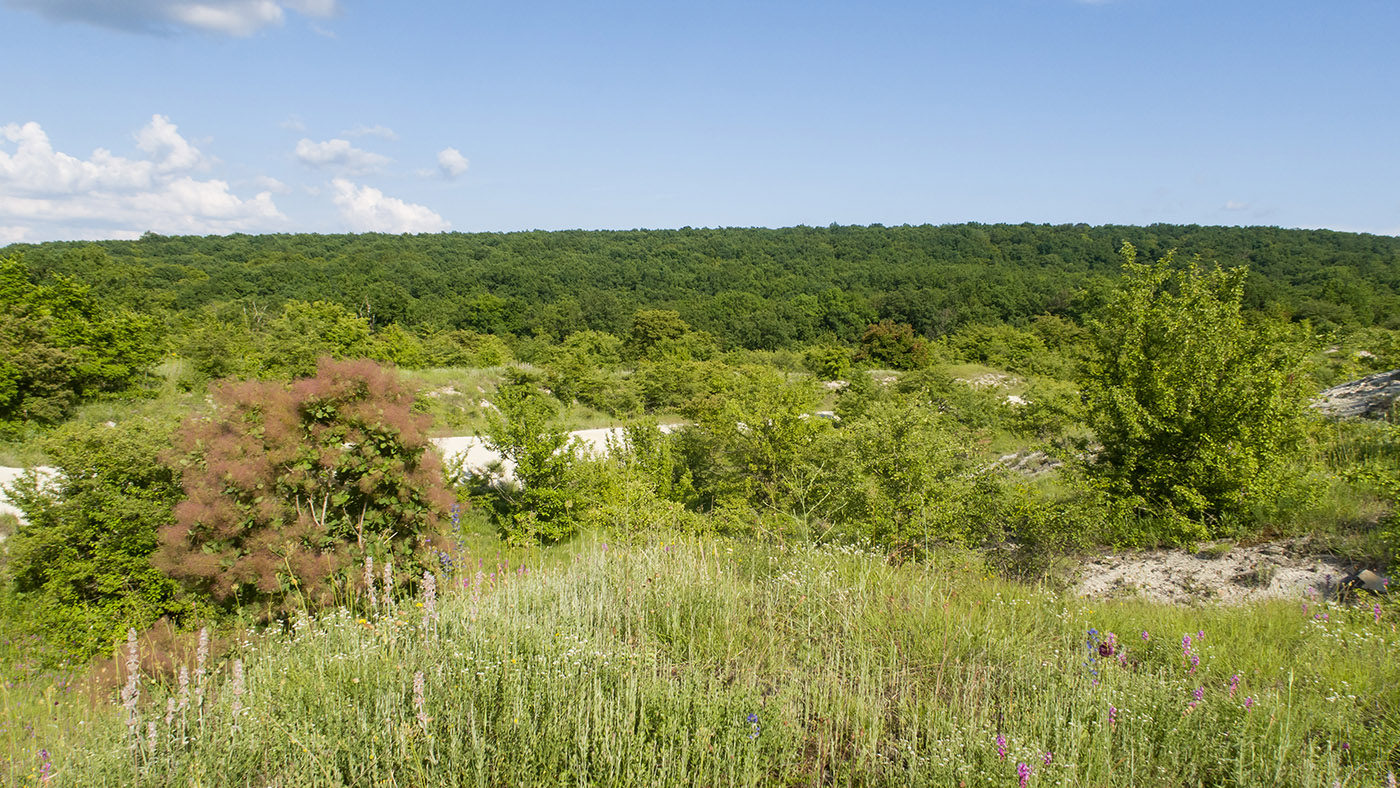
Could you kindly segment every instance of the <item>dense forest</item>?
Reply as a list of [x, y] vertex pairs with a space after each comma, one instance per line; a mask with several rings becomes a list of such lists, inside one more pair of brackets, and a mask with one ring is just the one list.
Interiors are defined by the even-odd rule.
[[1119, 273], [1118, 248], [1127, 240], [1153, 260], [1174, 249], [1181, 260], [1196, 256], [1228, 266], [1249, 266], [1244, 303], [1328, 328], [1343, 326], [1400, 327], [1400, 238], [1328, 231], [1188, 226], [966, 225], [583, 231], [418, 235], [296, 235], [168, 237], [148, 233], [139, 241], [67, 242], [8, 246], [0, 256], [19, 256], [39, 278], [53, 272], [86, 281], [105, 305], [151, 313], [182, 314], [233, 301], [253, 309], [274, 310], [287, 300], [335, 302], [378, 325], [397, 324], [421, 333], [452, 328], [496, 335], [539, 335], [559, 340], [582, 329], [625, 335], [637, 309], [675, 309], [688, 324], [715, 337], [722, 346], [769, 350], [794, 347], [826, 337], [853, 343], [868, 324], [887, 318], [934, 339], [971, 324], [1025, 324], [1039, 314], [1082, 317], [1098, 304]]

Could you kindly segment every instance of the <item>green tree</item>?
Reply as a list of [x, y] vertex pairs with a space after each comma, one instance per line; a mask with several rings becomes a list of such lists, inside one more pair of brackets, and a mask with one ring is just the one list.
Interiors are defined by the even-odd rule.
[[482, 442], [513, 466], [514, 479], [507, 479], [492, 471], [474, 480], [480, 494], [490, 506], [498, 526], [509, 540], [518, 544], [533, 544], [558, 540], [572, 533], [576, 526], [575, 497], [570, 488], [570, 473], [577, 457], [569, 434], [557, 421], [557, 405], [555, 400], [528, 383], [501, 386], [493, 400], [496, 410], [489, 415]]
[[1195, 522], [1184, 534], [1187, 539], [1211, 534], [1222, 519], [1244, 513], [1251, 501], [1274, 496], [1281, 487], [1280, 461], [1287, 446], [1298, 436], [1303, 405], [1300, 345], [1281, 324], [1249, 319], [1240, 311], [1246, 269], [1204, 269], [1198, 260], [1177, 269], [1170, 253], [1154, 265], [1138, 264], [1133, 245], [1123, 244], [1124, 275], [1116, 292], [1090, 327], [1095, 343], [1082, 385], [1087, 405], [1087, 420], [1102, 447], [1089, 470], [1113, 492], [1148, 510]]
[[160, 460], [174, 425], [162, 420], [141, 419], [116, 426], [77, 424], [64, 425], [43, 442], [54, 466], [53, 478], [29, 472], [10, 494], [27, 518], [11, 541], [8, 571], [35, 624], [49, 639], [82, 657], [103, 651], [129, 627], [144, 629], [163, 616], [180, 617], [193, 610], [174, 582], [151, 565], [160, 529], [172, 521], [172, 508], [183, 496], [174, 471]]
[[900, 370], [910, 370], [922, 368], [929, 363], [929, 353], [926, 340], [916, 335], [912, 326], [908, 324], [898, 324], [888, 319], [869, 326], [861, 337], [861, 345], [855, 356], [856, 361], [881, 365]]

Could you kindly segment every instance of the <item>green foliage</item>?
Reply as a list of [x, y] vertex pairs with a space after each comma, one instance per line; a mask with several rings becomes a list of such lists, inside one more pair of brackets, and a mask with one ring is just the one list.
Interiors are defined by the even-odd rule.
[[811, 416], [820, 398], [815, 388], [806, 380], [787, 381], [777, 372], [760, 368], [745, 368], [732, 372], [732, 387], [720, 397], [698, 402], [688, 414], [696, 424], [683, 432], [688, 463], [697, 487], [710, 505], [727, 498], [747, 501], [761, 509], [783, 510], [802, 485], [794, 474], [798, 472], [800, 461], [830, 425], [829, 421]]
[[807, 349], [803, 355], [803, 360], [805, 367], [822, 380], [832, 381], [844, 378], [851, 372], [852, 354], [847, 348], [828, 345], [816, 345]]
[[497, 336], [461, 330], [434, 333], [424, 340], [424, 349], [430, 363], [435, 366], [479, 368], [503, 366], [512, 360], [511, 352], [504, 342]]
[[492, 473], [468, 482], [477, 488], [478, 495], [488, 504], [503, 535], [513, 544], [533, 544], [556, 541], [572, 533], [576, 528], [581, 511], [576, 511], [576, 496], [571, 484], [571, 473], [577, 458], [568, 433], [556, 420], [557, 406], [554, 400], [529, 383], [500, 386], [494, 399], [497, 410], [488, 416], [488, 424], [483, 436], [483, 443], [513, 466], [514, 479], [503, 479]]
[[975, 443], [970, 432], [951, 417], [908, 398], [895, 398], [873, 403], [861, 418], [844, 422], [813, 455], [822, 463], [822, 510], [828, 518], [845, 524], [876, 543], [901, 548], [927, 547], [936, 542], [977, 543], [985, 536], [988, 523], [996, 522], [1001, 482], [969, 448]]
[[16, 258], [0, 258], [0, 431], [14, 431], [24, 423], [53, 424], [65, 419], [77, 403], [104, 395], [128, 391], [145, 380], [159, 353], [154, 319], [126, 311], [107, 309], [91, 292], [89, 287], [65, 275], [52, 275], [37, 284], [32, 281], [32, 271]]
[[56, 471], [52, 478], [30, 471], [10, 494], [27, 518], [10, 542], [8, 574], [27, 611], [28, 625], [51, 642], [81, 658], [104, 652], [131, 627], [143, 630], [162, 617], [183, 618], [193, 611], [193, 603], [181, 595], [176, 585], [152, 565], [151, 556], [156, 549], [158, 530], [172, 522], [172, 507], [183, 497], [173, 470], [161, 461], [174, 425], [162, 420], [134, 420], [115, 426], [69, 423], [43, 441]]
[[226, 382], [213, 388], [214, 414], [187, 419], [176, 436], [177, 462], [186, 499], [175, 508], [175, 522], [162, 530], [157, 567], [226, 605], [254, 605], [261, 613], [275, 615], [297, 606], [317, 607], [344, 600], [354, 567], [366, 552], [390, 553], [404, 560], [418, 560], [421, 536], [434, 534], [450, 501], [436, 454], [428, 449], [424, 418], [412, 413], [413, 394], [399, 384], [394, 373], [369, 361], [339, 362], [323, 358], [315, 376], [292, 382]]
[[1303, 403], [1298, 370], [1301, 346], [1276, 324], [1248, 320], [1241, 310], [1245, 270], [1203, 270], [1198, 262], [1177, 270], [1169, 254], [1154, 266], [1136, 263], [1134, 247], [1124, 244], [1124, 280], [1099, 318], [1091, 324], [1095, 346], [1082, 383], [1087, 403], [1088, 422], [1103, 447], [1090, 469], [1123, 501], [1137, 501], [1149, 512], [1206, 523], [1204, 534], [1223, 529], [1222, 519], [1241, 515], [1255, 499], [1276, 495], [1282, 483], [1279, 472], [1284, 451], [1298, 436]]
[[861, 345], [854, 357], [856, 361], [901, 370], [910, 370], [924, 368], [930, 361], [928, 345], [924, 339], [915, 335], [914, 330], [910, 324], [895, 324], [893, 320], [887, 319], [867, 327], [861, 338]]

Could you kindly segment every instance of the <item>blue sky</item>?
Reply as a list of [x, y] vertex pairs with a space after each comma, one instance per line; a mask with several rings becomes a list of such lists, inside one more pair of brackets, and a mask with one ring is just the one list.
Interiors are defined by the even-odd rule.
[[170, 233], [488, 230], [980, 222], [1261, 224], [1400, 233], [1400, 2], [1372, 1], [970, 0], [963, 2], [441, 2], [426, 0], [0, 0], [6, 64], [0, 86], [0, 243]]

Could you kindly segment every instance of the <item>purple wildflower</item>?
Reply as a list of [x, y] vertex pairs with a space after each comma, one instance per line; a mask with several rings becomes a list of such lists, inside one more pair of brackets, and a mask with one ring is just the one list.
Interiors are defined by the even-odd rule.
[[1381, 616], [1381, 607], [1379, 603], [1375, 603], [1373, 606], [1373, 615], [1375, 623], [1379, 623]]
[[1022, 762], [1017, 765], [1017, 772], [1020, 788], [1025, 788], [1028, 784], [1032, 771], [1031, 765]]
[[1251, 696], [1245, 698], [1244, 703], [1244, 708], [1249, 709], [1254, 705], [1255, 701], [1253, 697]]
[[1051, 764], [1053, 756], [1052, 752], [1047, 751], [1043, 756], [1043, 764], [1048, 767]]
[[1148, 631], [1142, 630], [1141, 637], [1144, 642], [1148, 642], [1150, 638]]
[[1109, 710], [1109, 722], [1111, 726], [1116, 726], [1116, 719], [1119, 711], [1116, 706], [1110, 705]]
[[999, 733], [996, 738], [996, 743], [998, 755], [1000, 759], [1005, 760], [1007, 748], [1005, 736]]
[[1204, 691], [1204, 687], [1198, 687], [1193, 693], [1194, 700], [1198, 702], [1203, 700]]
[[1229, 693], [1230, 697], [1234, 697], [1238, 688], [1240, 679], [1240, 675], [1237, 673], [1232, 675], [1232, 676], [1229, 688]]
[[47, 783], [51, 781], [52, 777], [52, 765], [50, 755], [46, 749], [42, 749], [39, 754], [41, 759], [40, 774], [40, 783]]

